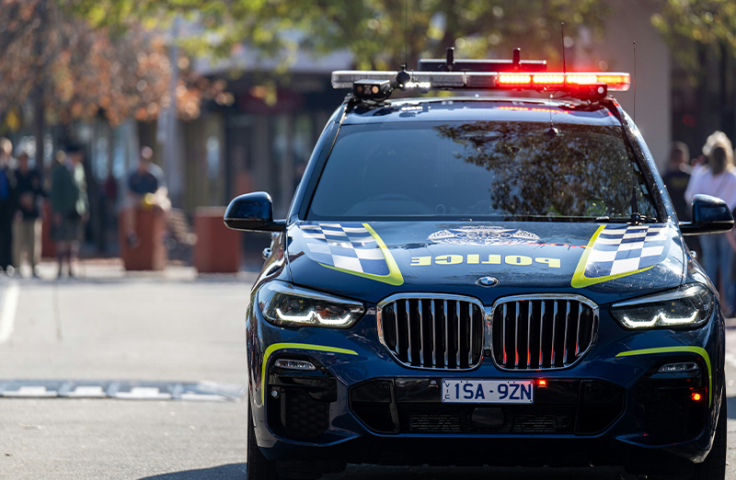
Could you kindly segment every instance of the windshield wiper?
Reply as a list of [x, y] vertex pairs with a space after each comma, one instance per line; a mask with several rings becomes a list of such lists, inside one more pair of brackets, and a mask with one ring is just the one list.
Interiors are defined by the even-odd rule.
[[595, 221], [601, 223], [626, 223], [630, 225], [639, 225], [643, 223], [657, 223], [657, 218], [648, 218], [640, 213], [638, 209], [638, 203], [636, 195], [636, 187], [632, 187], [631, 208], [631, 214], [628, 219], [624, 217], [615, 218], [611, 218], [608, 216], [604, 216], [596, 217]]
[[[631, 224], [631, 218], [623, 217], [611, 218], [607, 216], [595, 217], [595, 222], [602, 223], [622, 223]], [[641, 216], [640, 223], [657, 223], [657, 219], [653, 218], [649, 218]]]

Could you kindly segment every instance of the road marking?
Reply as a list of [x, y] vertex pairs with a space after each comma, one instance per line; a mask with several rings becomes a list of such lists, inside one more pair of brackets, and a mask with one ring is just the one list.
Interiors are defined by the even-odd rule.
[[180, 400], [195, 401], [226, 401], [229, 399], [225, 396], [221, 395], [210, 394], [192, 393], [184, 393], [180, 395]]
[[21, 386], [17, 391], [13, 391], [3, 392], [3, 396], [9, 397], [38, 398], [57, 397], [58, 394], [57, 391], [48, 391], [46, 386]]
[[46, 398], [53, 397], [61, 399], [72, 398], [135, 400], [211, 401], [217, 402], [228, 401], [238, 401], [245, 395], [246, 389], [243, 385], [211, 382], [124, 381], [110, 380], [106, 381], [94, 380], [0, 380], [0, 402], [3, 397], [12, 398]]
[[77, 386], [74, 390], [69, 392], [66, 396], [74, 398], [103, 398], [107, 396], [102, 386]]
[[134, 387], [128, 392], [118, 392], [113, 395], [114, 398], [126, 399], [149, 400], [168, 400], [172, 398], [171, 393], [161, 393], [159, 388], [153, 387]]
[[11, 282], [9, 285], [2, 303], [0, 313], [0, 344], [1, 344], [8, 340], [12, 333], [14, 324], [16, 311], [20, 288], [18, 282]]

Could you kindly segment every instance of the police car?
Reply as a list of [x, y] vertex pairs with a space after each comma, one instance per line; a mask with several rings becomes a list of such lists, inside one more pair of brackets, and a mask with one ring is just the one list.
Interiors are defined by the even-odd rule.
[[[683, 236], [730, 231], [734, 220], [724, 201], [697, 195], [692, 204], [692, 222], [679, 222], [641, 133], [608, 91], [629, 89], [629, 74], [600, 72], [549, 72], [545, 61], [521, 61], [516, 51], [513, 60], [455, 60], [449, 51], [447, 59], [422, 61], [416, 71], [334, 71], [333, 86], [353, 89], [327, 124], [315, 148], [286, 219], [273, 219], [271, 197], [260, 191], [233, 199], [223, 220], [232, 229], [272, 232], [273, 241], [247, 310], [248, 390], [248, 479], [311, 478], [344, 469], [347, 463], [517, 466], [623, 466], [631, 473], [663, 478], [724, 479], [726, 455], [726, 406], [724, 380], [724, 322], [716, 290], [683, 241]], [[459, 97], [433, 96], [391, 99], [392, 93], [400, 91], [454, 91]]]

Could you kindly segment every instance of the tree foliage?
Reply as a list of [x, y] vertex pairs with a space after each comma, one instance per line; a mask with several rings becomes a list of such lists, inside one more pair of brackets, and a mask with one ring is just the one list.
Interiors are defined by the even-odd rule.
[[[41, 103], [47, 121], [67, 123], [75, 119], [90, 119], [102, 113], [113, 125], [131, 117], [143, 120], [156, 118], [161, 109], [170, 105], [170, 80], [172, 70], [166, 45], [161, 35], [144, 28], [138, 23], [130, 23], [125, 30], [112, 31], [106, 26], [93, 27], [86, 19], [76, 17], [68, 10], [69, 4], [62, 0], [0, 0], [0, 113], [18, 110], [30, 99]], [[175, 90], [180, 114], [184, 117], [197, 117], [202, 96], [212, 93], [214, 86], [194, 76], [184, 74]]]
[[692, 72], [702, 69], [701, 61], [698, 51], [704, 47], [721, 55], [736, 57], [736, 3], [732, 0], [657, 0], [661, 11], [652, 17], [652, 22], [662, 33], [671, 45], [673, 53], [679, 61], [681, 65]]
[[77, 11], [98, 25], [115, 26], [123, 25], [132, 18], [162, 21], [171, 13], [196, 15], [207, 28], [206, 48], [226, 55], [241, 42], [256, 47], [266, 55], [280, 55], [288, 61], [288, 53], [301, 46], [319, 53], [347, 49], [352, 53], [358, 68], [396, 68], [408, 59], [411, 68], [418, 58], [443, 56], [446, 47], [456, 47], [458, 57], [482, 58], [491, 53], [508, 58], [512, 48], [521, 47], [525, 58], [536, 57], [555, 60], [560, 58], [560, 22], [564, 20], [568, 34], [573, 35], [579, 25], [585, 25], [599, 31], [609, 8], [607, 3], [594, 0], [389, 0], [232, 0], [226, 1], [204, 0], [75, 0], [74, 4]]

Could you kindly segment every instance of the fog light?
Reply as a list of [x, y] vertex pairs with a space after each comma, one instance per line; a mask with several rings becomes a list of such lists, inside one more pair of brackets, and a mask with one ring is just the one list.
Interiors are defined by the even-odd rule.
[[278, 359], [275, 363], [275, 367], [286, 369], [297, 370], [305, 370], [307, 371], [316, 370], [316, 367], [312, 363], [308, 361], [289, 359]]
[[699, 369], [697, 363], [693, 362], [683, 362], [679, 363], [672, 363], [664, 365], [659, 369], [659, 373], [674, 373], [695, 371]]
[[692, 400], [697, 402], [701, 400], [703, 398], [701, 393], [697, 392], [692, 392], [691, 396]]

